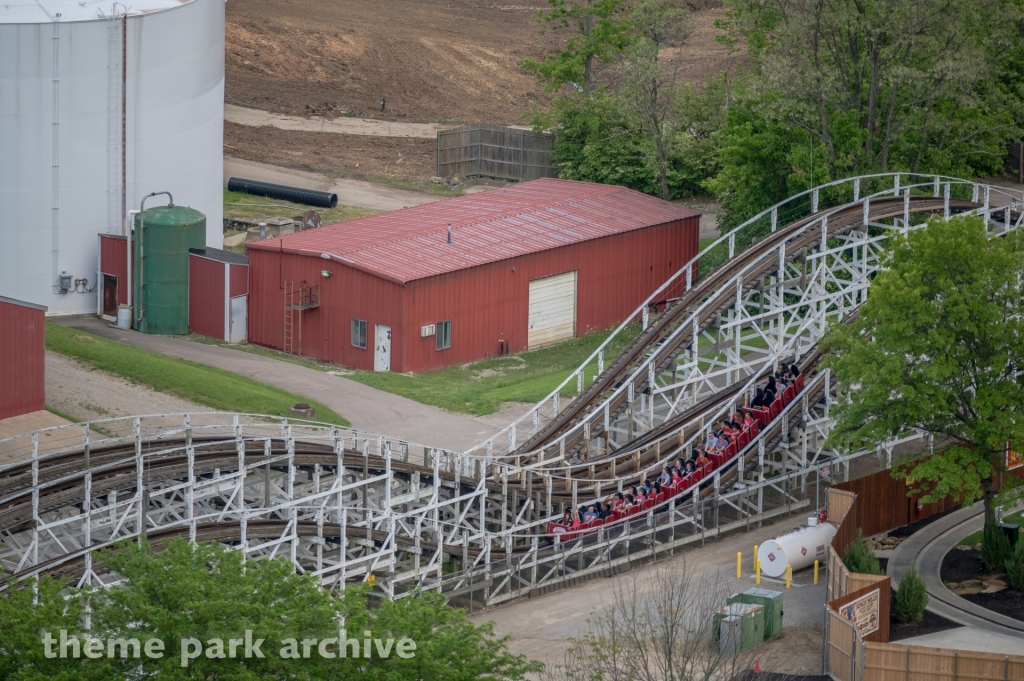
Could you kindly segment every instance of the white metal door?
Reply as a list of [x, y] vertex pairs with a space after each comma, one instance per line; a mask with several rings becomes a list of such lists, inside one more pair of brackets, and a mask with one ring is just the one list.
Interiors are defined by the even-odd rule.
[[377, 372], [386, 372], [390, 371], [391, 335], [391, 327], [382, 325], [376, 325], [375, 356], [375, 361], [374, 370]]
[[575, 337], [577, 272], [572, 271], [535, 280], [529, 282], [528, 341], [528, 348], [532, 349]]
[[247, 295], [234, 297], [230, 299], [230, 315], [229, 342], [234, 343], [238, 343], [246, 340], [247, 318]]

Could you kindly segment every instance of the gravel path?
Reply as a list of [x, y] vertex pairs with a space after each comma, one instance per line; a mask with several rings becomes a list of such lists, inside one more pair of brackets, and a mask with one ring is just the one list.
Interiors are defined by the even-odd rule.
[[47, 350], [46, 357], [46, 400], [47, 406], [71, 417], [76, 421], [83, 421], [133, 415], [210, 411], [209, 408], [183, 399], [157, 392], [149, 388], [92, 368], [76, 360]]
[[373, 210], [390, 211], [440, 200], [444, 196], [395, 187], [390, 185], [359, 180], [339, 178], [331, 178], [319, 173], [287, 168], [226, 156], [224, 160], [224, 177], [225, 187], [230, 177], [235, 176], [261, 181], [333, 192], [337, 194], [339, 204], [361, 207]]

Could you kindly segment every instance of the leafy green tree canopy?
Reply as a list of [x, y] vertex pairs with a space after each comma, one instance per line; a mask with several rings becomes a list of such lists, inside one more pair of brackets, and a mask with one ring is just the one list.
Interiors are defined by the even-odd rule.
[[[936, 501], [950, 494], [968, 504], [983, 498], [987, 522], [994, 522], [994, 506], [1019, 498], [1022, 488], [1018, 478], [1005, 474], [1007, 442], [1024, 443], [1024, 383], [1019, 372], [1024, 366], [1024, 241], [1017, 232], [990, 240], [981, 217], [943, 219], [935, 217], [922, 229], [895, 237], [883, 269], [871, 283], [868, 297], [852, 325], [835, 327], [821, 345], [831, 356], [826, 360], [844, 386], [849, 386], [849, 400], [840, 400], [835, 410], [836, 424], [829, 438], [831, 444], [857, 449], [895, 438], [912, 427], [933, 434], [942, 448], [935, 456], [905, 463], [897, 471], [924, 492], [923, 502]], [[996, 478], [1003, 479], [997, 500]]]
[[628, 46], [632, 38], [626, 0], [548, 0], [551, 9], [538, 11], [537, 20], [543, 24], [542, 35], [548, 29], [570, 33], [564, 48], [550, 55], [542, 61], [528, 59], [523, 63], [523, 68], [534, 73], [547, 84], [547, 89], [555, 90], [568, 83], [576, 84], [588, 96], [592, 91], [595, 72], [595, 60], [604, 63], [609, 63]]
[[[126, 544], [97, 557], [124, 579], [107, 589], [69, 589], [67, 583], [45, 578], [15, 586], [0, 598], [0, 680], [77, 679], [102, 681], [156, 677], [163, 679], [215, 679], [229, 681], [329, 679], [407, 681], [434, 679], [445, 681], [516, 680], [540, 671], [543, 665], [507, 651], [507, 638], [496, 638], [492, 624], [477, 627], [437, 593], [415, 594], [397, 601], [385, 600], [371, 608], [367, 585], [354, 584], [335, 594], [322, 589], [316, 576], [296, 573], [291, 563], [283, 559], [244, 560], [241, 552], [218, 544], [195, 544], [171, 538], [162, 551], [152, 551], [147, 544]], [[133, 656], [92, 659], [59, 656], [59, 643], [44, 647], [46, 635], [59, 642], [61, 628], [67, 631], [66, 637], [137, 640], [141, 649], [163, 650], [163, 657]], [[362, 647], [369, 631], [371, 657], [353, 657], [351, 644], [342, 658], [337, 640], [342, 630]], [[181, 641], [191, 639], [203, 650], [182, 667]], [[416, 648], [398, 656], [397, 643], [407, 638]], [[375, 640], [393, 641], [384, 657]], [[246, 649], [259, 650], [262, 655], [245, 655]], [[90, 616], [90, 629], [84, 626], [87, 611]], [[209, 642], [220, 638], [221, 649]], [[231, 640], [237, 641], [232, 655]]]

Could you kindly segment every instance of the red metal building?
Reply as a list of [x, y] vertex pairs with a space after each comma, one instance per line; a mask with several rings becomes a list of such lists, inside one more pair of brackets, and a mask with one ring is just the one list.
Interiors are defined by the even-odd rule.
[[189, 249], [189, 329], [194, 333], [233, 342], [240, 342], [246, 339], [246, 328], [248, 281], [248, 258], [243, 255], [214, 248]]
[[45, 409], [45, 307], [0, 296], [0, 387], [0, 420]]
[[698, 251], [699, 213], [623, 187], [546, 178], [487, 192], [440, 201], [249, 244], [250, 270], [249, 341], [363, 370], [420, 371], [538, 347], [617, 324]]
[[118, 305], [127, 305], [129, 290], [131, 285], [128, 269], [128, 245], [127, 236], [107, 234], [100, 234], [100, 266], [99, 315], [110, 321], [116, 321]]

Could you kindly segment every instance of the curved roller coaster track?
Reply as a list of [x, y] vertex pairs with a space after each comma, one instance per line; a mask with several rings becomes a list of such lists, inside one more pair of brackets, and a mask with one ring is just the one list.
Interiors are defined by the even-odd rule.
[[[920, 227], [933, 215], [981, 214], [994, 236], [1020, 227], [1024, 196], [956, 178], [887, 173], [838, 181], [789, 198], [726, 234], [662, 285], [572, 374], [524, 417], [466, 453], [445, 451], [356, 430], [255, 415], [212, 413], [140, 416], [64, 426], [0, 440], [0, 447], [19, 462], [0, 467], [0, 587], [42, 572], [71, 577], [76, 584], [106, 584], [118, 578], [93, 557], [104, 548], [145, 535], [156, 547], [170, 537], [220, 541], [254, 558], [281, 556], [333, 586], [375, 575], [376, 589], [391, 599], [421, 588], [457, 596], [472, 593], [488, 604], [609, 570], [721, 533], [818, 505], [819, 484], [828, 484], [859, 460], [886, 466], [896, 446], [922, 446], [916, 431], [874, 450], [843, 454], [823, 446], [831, 425], [829, 410], [837, 387], [815, 346], [830, 324], [848, 322], [864, 299], [889, 235]], [[550, 525], [566, 507], [609, 495], [656, 473], [704, 438], [712, 423], [734, 410], [778, 362], [799, 363], [804, 376], [800, 391], [786, 394], [760, 428], [680, 489], [673, 488], [625, 516], [551, 536]], [[636, 335], [615, 358], [603, 353], [622, 334]]]

